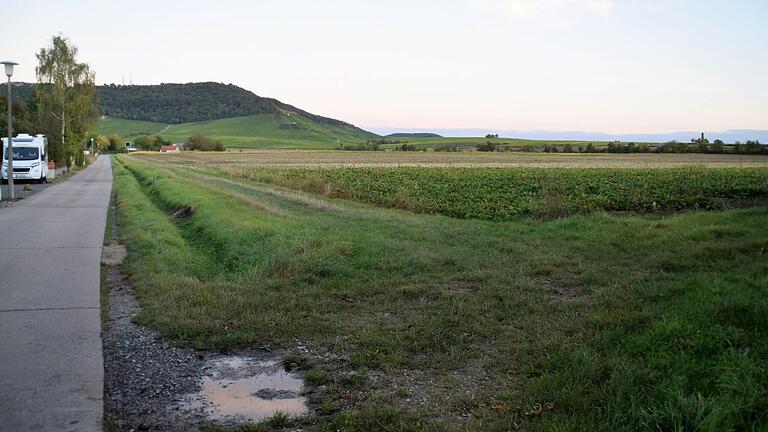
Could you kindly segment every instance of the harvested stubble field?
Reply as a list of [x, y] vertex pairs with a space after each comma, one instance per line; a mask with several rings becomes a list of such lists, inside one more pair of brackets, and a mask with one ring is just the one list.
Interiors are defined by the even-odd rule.
[[[115, 165], [118, 223], [129, 253], [125, 269], [142, 305], [138, 321], [156, 328], [173, 342], [205, 348], [266, 347], [288, 353], [288, 361], [301, 364], [310, 384], [313, 415], [290, 421], [291, 427], [322, 431], [695, 430], [764, 430], [768, 425], [768, 244], [767, 169], [690, 168], [692, 155], [652, 155], [662, 167], [673, 162], [686, 168], [600, 170], [460, 168], [286, 169], [284, 165], [329, 164], [370, 163], [357, 152], [261, 152], [208, 155], [119, 156]], [[361, 190], [399, 191], [403, 185], [438, 198], [476, 196], [466, 183], [503, 185], [523, 173], [534, 178], [531, 188], [479, 188], [482, 200], [451, 203], [468, 212], [451, 216], [421, 214], [324, 196], [328, 187], [362, 184]], [[547, 194], [535, 194], [558, 182], [567, 187], [551, 189], [567, 199], [575, 184], [595, 182], [598, 195], [608, 195], [634, 213], [604, 212], [604, 207], [564, 208], [562, 213], [540, 218], [531, 213], [500, 212], [513, 197], [529, 196], [533, 203], [548, 201]], [[717, 157], [705, 165], [749, 163], [764, 167], [764, 159]], [[411, 154], [363, 154], [378, 164], [402, 163], [385, 158], [415, 157]], [[496, 207], [497, 222], [484, 220], [472, 210]], [[652, 184], [636, 197], [622, 184], [633, 179], [637, 185]], [[646, 194], [657, 194], [662, 211], [634, 204], [648, 202]], [[627, 156], [588, 156], [626, 165]], [[354, 199], [386, 207], [389, 203], [349, 194]], [[714, 194], [716, 206], [699, 205]], [[329, 176], [313, 186], [318, 171]], [[497, 157], [469, 154], [461, 158]], [[430, 159], [430, 164], [456, 163]], [[446, 158], [428, 153], [423, 158]], [[297, 352], [299, 342], [308, 352]]]
[[330, 167], [349, 166], [367, 167], [428, 166], [478, 167], [550, 167], [573, 168], [651, 168], [692, 166], [713, 167], [768, 167], [768, 157], [757, 155], [662, 154], [557, 154], [535, 153], [492, 153], [468, 151], [455, 153], [382, 151], [374, 152], [340, 151], [264, 150], [262, 151], [236, 151], [214, 154], [187, 152], [172, 154], [144, 153], [139, 155], [164, 163], [191, 165], [202, 164], [233, 164], [249, 166], [326, 166]]

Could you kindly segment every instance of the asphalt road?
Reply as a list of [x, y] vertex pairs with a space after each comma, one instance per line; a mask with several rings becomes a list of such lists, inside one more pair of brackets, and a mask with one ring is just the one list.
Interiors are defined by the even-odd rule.
[[10, 206], [0, 208], [0, 390], [0, 431], [100, 431], [102, 427], [103, 405], [103, 365], [100, 316], [100, 257], [112, 180], [110, 160], [103, 155], [85, 170], [60, 183], [56, 183]]
[[[38, 183], [16, 180], [15, 185], [15, 194], [17, 198], [26, 198], [51, 186], [54, 183]], [[10, 189], [9, 185], [0, 185], [0, 189], [3, 204], [0, 204], [0, 207], [5, 205], [9, 196]]]

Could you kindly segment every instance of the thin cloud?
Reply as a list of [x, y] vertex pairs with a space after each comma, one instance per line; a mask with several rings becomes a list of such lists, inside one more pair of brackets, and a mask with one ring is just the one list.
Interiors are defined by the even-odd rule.
[[478, 10], [487, 14], [503, 14], [514, 19], [529, 20], [560, 18], [575, 14], [591, 14], [606, 17], [610, 15], [614, 7], [614, 0], [471, 0], [473, 6]]

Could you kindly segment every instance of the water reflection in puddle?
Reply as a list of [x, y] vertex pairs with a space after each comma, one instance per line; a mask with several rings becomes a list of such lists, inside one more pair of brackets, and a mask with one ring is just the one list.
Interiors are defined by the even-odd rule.
[[271, 417], [278, 412], [298, 417], [306, 412], [305, 398], [299, 395], [304, 382], [298, 377], [285, 371], [280, 361], [258, 360], [246, 357], [227, 357], [211, 360], [210, 375], [203, 377], [201, 392], [192, 395], [182, 404], [182, 408], [191, 409], [203, 409], [211, 420], [223, 419], [231, 417], [241, 420], [259, 421]]

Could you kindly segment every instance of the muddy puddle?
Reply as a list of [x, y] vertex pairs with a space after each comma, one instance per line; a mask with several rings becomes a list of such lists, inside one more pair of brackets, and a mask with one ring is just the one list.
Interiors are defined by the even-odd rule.
[[261, 360], [249, 357], [231, 356], [211, 359], [206, 374], [201, 380], [201, 391], [187, 396], [180, 404], [180, 408], [185, 411], [195, 411], [202, 410], [210, 420], [236, 420], [257, 422], [271, 417], [280, 412], [294, 417], [307, 413], [306, 400], [301, 394], [303, 383], [300, 377], [285, 370], [281, 362], [277, 360]]

